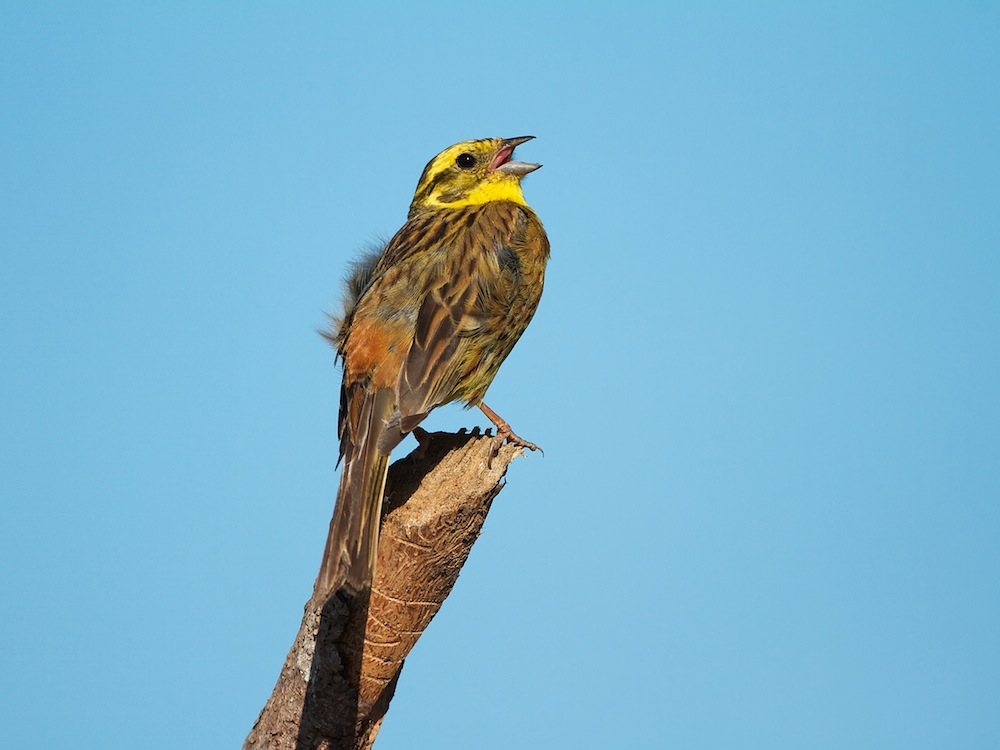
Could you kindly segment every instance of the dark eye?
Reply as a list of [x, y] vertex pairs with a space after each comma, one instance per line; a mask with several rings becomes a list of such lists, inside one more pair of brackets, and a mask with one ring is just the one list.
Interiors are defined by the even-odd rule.
[[456, 159], [456, 164], [463, 169], [469, 169], [475, 166], [477, 162], [477, 160], [475, 156], [469, 153], [461, 153]]

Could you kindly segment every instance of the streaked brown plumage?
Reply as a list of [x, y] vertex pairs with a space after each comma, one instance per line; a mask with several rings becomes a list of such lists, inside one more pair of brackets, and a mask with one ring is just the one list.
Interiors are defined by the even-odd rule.
[[522, 440], [481, 401], [499, 368], [531, 320], [540, 299], [549, 244], [539, 219], [524, 202], [519, 180], [539, 166], [511, 161], [514, 148], [531, 137], [469, 141], [452, 146], [430, 161], [420, 178], [406, 223], [378, 254], [359, 261], [349, 282], [344, 314], [329, 336], [344, 363], [339, 424], [343, 470], [316, 593], [324, 596], [344, 586], [356, 591], [369, 584], [373, 577], [384, 486], [390, 451], [436, 407], [454, 401], [479, 406], [498, 428], [498, 436], [533, 449], [533, 445]]

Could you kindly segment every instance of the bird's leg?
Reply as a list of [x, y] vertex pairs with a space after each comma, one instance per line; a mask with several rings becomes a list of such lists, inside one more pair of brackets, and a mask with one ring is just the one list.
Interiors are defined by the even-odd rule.
[[522, 448], [526, 448], [533, 451], [541, 451], [544, 456], [544, 452], [538, 446], [521, 438], [513, 432], [508, 423], [498, 415], [484, 403], [480, 402], [478, 406], [487, 417], [496, 427], [497, 433], [493, 439], [493, 443], [491, 447], [491, 455], [496, 455], [504, 442], [506, 441]]

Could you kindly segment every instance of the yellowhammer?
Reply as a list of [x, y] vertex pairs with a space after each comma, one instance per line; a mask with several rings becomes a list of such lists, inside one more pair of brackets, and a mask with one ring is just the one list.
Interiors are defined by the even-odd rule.
[[329, 335], [344, 363], [339, 424], [343, 467], [335, 509], [316, 591], [326, 595], [345, 585], [356, 591], [371, 582], [374, 572], [383, 495], [390, 451], [437, 406], [458, 400], [479, 407], [497, 427], [497, 436], [533, 450], [537, 447], [517, 437], [506, 423], [482, 402], [488, 387], [533, 316], [541, 296], [549, 243], [541, 223], [524, 199], [520, 179], [541, 166], [511, 160], [515, 147], [533, 138], [528, 136], [507, 139], [493, 138], [463, 142], [446, 149], [429, 162], [419, 180], [406, 222], [380, 253], [358, 263], [348, 285], [344, 312]]

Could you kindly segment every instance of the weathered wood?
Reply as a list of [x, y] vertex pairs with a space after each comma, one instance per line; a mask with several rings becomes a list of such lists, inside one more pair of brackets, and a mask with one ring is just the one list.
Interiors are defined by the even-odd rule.
[[244, 744], [244, 750], [366, 750], [371, 747], [393, 695], [405, 659], [450, 592], [478, 536], [493, 500], [502, 488], [507, 467], [521, 449], [507, 444], [490, 460], [493, 438], [477, 434], [423, 433], [421, 446], [390, 467], [375, 577], [372, 588], [353, 596], [342, 590], [321, 602], [316, 595], [306, 604], [302, 624], [272, 694]]

